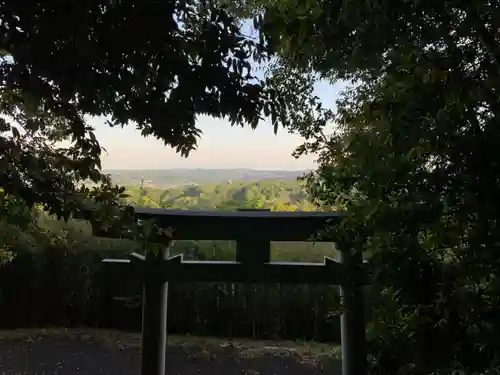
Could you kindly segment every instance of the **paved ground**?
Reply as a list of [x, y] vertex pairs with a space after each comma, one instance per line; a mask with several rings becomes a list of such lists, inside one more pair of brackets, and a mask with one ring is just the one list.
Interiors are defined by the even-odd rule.
[[[49, 332], [38, 333], [33, 331], [29, 333], [0, 333], [0, 374], [11, 375], [59, 374], [64, 375], [82, 374], [139, 375], [140, 355], [137, 336], [118, 334], [90, 334], [85, 331], [73, 332]], [[223, 340], [177, 339], [170, 343], [168, 354], [168, 374], [173, 375], [200, 375], [204, 374], [231, 375], [245, 374], [252, 375], [303, 375], [324, 373], [331, 375], [340, 374], [340, 363], [331, 357], [336, 354], [326, 346], [314, 347], [307, 345], [274, 344], [266, 343], [231, 343]]]

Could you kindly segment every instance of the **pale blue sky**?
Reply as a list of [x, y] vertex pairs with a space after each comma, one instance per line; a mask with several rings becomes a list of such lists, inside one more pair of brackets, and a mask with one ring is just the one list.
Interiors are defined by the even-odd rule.
[[[151, 137], [143, 138], [133, 125], [122, 129], [108, 127], [102, 118], [93, 119], [89, 123], [95, 127], [98, 140], [107, 151], [102, 156], [102, 163], [103, 169], [159, 169], [182, 168], [239, 168], [296, 170], [314, 168], [314, 156], [306, 156], [297, 160], [291, 156], [292, 151], [303, 142], [300, 137], [288, 134], [284, 129], [280, 129], [276, 136], [269, 122], [262, 122], [255, 131], [248, 127], [231, 127], [227, 121], [201, 116], [197, 122], [199, 127], [204, 132], [198, 143], [198, 149], [191, 153], [188, 158], [183, 158], [172, 149], [166, 146], [161, 141]], [[333, 85], [321, 82], [316, 87], [316, 92], [326, 107], [333, 108], [341, 85]]]
[[[276, 136], [269, 122], [262, 122], [255, 131], [248, 127], [231, 127], [228, 122], [200, 115], [196, 124], [204, 132], [198, 143], [198, 149], [192, 152], [188, 158], [183, 158], [172, 149], [155, 138], [143, 138], [133, 125], [122, 129], [109, 127], [102, 118], [92, 119], [90, 123], [96, 130], [96, 135], [100, 143], [108, 151], [102, 155], [102, 163], [103, 169], [159, 169], [182, 168], [238, 168], [295, 170], [313, 168], [315, 157], [311, 156], [304, 157], [298, 160], [292, 157], [293, 150], [303, 142], [301, 138], [290, 134], [281, 128]], [[316, 85], [316, 93], [326, 107], [333, 109], [338, 93], [344, 84], [332, 86], [324, 81]], [[257, 36], [252, 22], [243, 22], [242, 27], [242, 32], [247, 35]], [[256, 72], [256, 76], [263, 76], [263, 70]]]

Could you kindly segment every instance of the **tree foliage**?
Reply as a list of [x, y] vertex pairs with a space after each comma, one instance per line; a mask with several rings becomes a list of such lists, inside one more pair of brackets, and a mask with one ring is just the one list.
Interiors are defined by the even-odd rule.
[[163, 188], [143, 186], [137, 187], [126, 185], [128, 197], [125, 199], [126, 203], [135, 206], [141, 206], [159, 208], [207, 210], [235, 210], [241, 208], [264, 208], [283, 211], [311, 210], [316, 208], [309, 202], [304, 184], [299, 181], [261, 180], [263, 181], [240, 182], [217, 184], [207, 184], [192, 186], [181, 186], [164, 189]]
[[1, 101], [0, 142], [2, 157], [0, 164], [1, 185], [7, 194], [17, 194], [29, 203], [40, 202], [66, 217], [77, 205], [75, 198], [89, 195], [89, 191], [81, 188], [79, 182], [86, 179], [101, 183], [108, 197], [122, 193], [100, 171], [100, 145], [87, 121], [88, 116], [106, 116], [111, 126], [135, 125], [144, 135], [159, 138], [185, 156], [194, 148], [201, 133], [194, 122], [199, 114], [228, 119], [232, 124], [257, 126], [262, 113], [270, 114], [272, 99], [264, 84], [253, 76], [250, 63], [266, 60], [265, 46], [240, 32], [240, 23], [224, 9], [216, 4], [191, 0], [172, 2], [144, 1], [86, 1], [70, 6], [61, 2], [42, 3], [38, 1], [19, 2], [7, 0], [0, 2], [0, 89]]
[[449, 374], [453, 370], [463, 370], [471, 374], [493, 373], [499, 368], [498, 315], [496, 311], [500, 297], [497, 252], [500, 246], [498, 222], [500, 161], [498, 152], [500, 104], [498, 85], [500, 81], [500, 5], [489, 1], [356, 1], [300, 2], [293, 0], [258, 2], [263, 10], [262, 33], [280, 56], [281, 69], [307, 74], [314, 72], [327, 79], [353, 82], [337, 103], [335, 131], [326, 137], [305, 122], [291, 121], [291, 129], [309, 139], [300, 152], [318, 152], [320, 166], [308, 179], [310, 190], [318, 205], [341, 205], [348, 215], [344, 224], [335, 231], [369, 255], [374, 268], [374, 288], [380, 295], [373, 308], [370, 344], [375, 360], [375, 373]]

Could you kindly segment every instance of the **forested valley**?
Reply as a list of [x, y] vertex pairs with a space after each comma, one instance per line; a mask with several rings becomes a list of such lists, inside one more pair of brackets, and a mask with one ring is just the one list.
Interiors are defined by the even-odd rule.
[[129, 195], [124, 201], [135, 206], [140, 206], [156, 208], [215, 210], [235, 210], [239, 208], [263, 208], [278, 211], [313, 210], [314, 206], [309, 202], [303, 182], [291, 180], [287, 181], [277, 180], [255, 181], [234, 183], [230, 181], [224, 183], [199, 185], [188, 185], [164, 189], [148, 186], [144, 184], [137, 186], [128, 186], [125, 193]]

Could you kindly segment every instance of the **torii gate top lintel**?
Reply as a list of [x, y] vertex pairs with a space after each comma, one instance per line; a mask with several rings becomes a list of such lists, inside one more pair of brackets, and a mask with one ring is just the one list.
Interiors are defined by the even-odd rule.
[[165, 228], [170, 227], [175, 228], [175, 240], [234, 240], [244, 238], [254, 238], [258, 237], [267, 241], [311, 241], [332, 242], [332, 239], [318, 237], [315, 235], [329, 224], [337, 222], [343, 215], [335, 212], [310, 212], [300, 211], [280, 212], [258, 209], [244, 209], [236, 211], [214, 211], [176, 210], [156, 208], [134, 208], [136, 217], [143, 220], [154, 219], [157, 226]]

